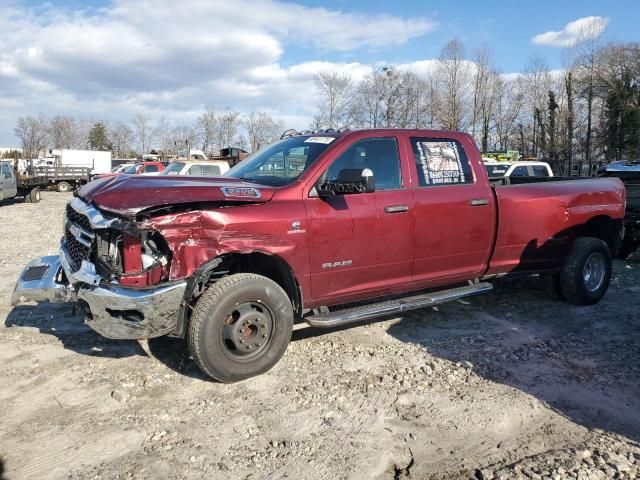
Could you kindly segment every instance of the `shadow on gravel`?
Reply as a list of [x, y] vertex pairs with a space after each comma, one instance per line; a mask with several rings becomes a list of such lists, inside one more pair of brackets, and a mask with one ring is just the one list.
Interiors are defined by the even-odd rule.
[[428, 309], [411, 312], [386, 331], [399, 340], [424, 345], [432, 355], [462, 364], [487, 380], [508, 385], [534, 396], [570, 420], [590, 429], [599, 429], [620, 434], [640, 443], [640, 314], [640, 262], [619, 262], [615, 264], [612, 286], [600, 304], [589, 307], [577, 307], [553, 298], [549, 288], [538, 278], [495, 281], [496, 291], [487, 295], [440, 306], [438, 312]]
[[137, 341], [122, 341], [106, 339], [93, 331], [84, 323], [83, 316], [75, 311], [72, 304], [59, 304], [41, 303], [34, 306], [30, 305], [22, 305], [14, 307], [9, 313], [5, 321], [5, 326], [9, 328], [15, 326], [37, 328], [41, 333], [55, 336], [60, 340], [65, 348], [84, 355], [98, 357], [121, 358], [147, 354]]
[[192, 378], [207, 381], [216, 382], [201, 372], [201, 371], [190, 357], [187, 346], [186, 340], [165, 336], [147, 340], [149, 351], [153, 357], [175, 372]]

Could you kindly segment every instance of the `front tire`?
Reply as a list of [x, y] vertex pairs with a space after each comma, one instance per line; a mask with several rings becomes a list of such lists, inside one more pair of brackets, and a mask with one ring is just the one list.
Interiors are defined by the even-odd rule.
[[278, 362], [286, 350], [291, 337], [294, 315], [290, 299], [279, 285], [266, 277], [254, 274], [242, 273], [224, 277], [208, 289], [197, 302], [190, 321], [187, 338], [190, 351], [195, 362], [204, 373], [220, 382], [236, 382], [266, 372]]
[[57, 184], [57, 191], [61, 193], [64, 193], [69, 192], [72, 188], [71, 186], [68, 182], [62, 181]]
[[36, 187], [29, 192], [28, 197], [30, 198], [30, 202], [33, 203], [39, 203], [41, 199], [41, 197], [40, 188]]
[[559, 276], [560, 285], [564, 299], [576, 305], [592, 305], [596, 303], [603, 297], [607, 290], [610, 282], [612, 270], [611, 253], [606, 243], [600, 239], [589, 237], [581, 237], [576, 239], [565, 261]]

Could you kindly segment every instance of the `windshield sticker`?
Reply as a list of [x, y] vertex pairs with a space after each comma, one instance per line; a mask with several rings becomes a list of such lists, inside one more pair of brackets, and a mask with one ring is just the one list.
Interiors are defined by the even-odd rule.
[[418, 141], [416, 146], [418, 151], [418, 167], [422, 168], [425, 177], [430, 185], [465, 183], [466, 181], [464, 170], [463, 170], [456, 142], [446, 141]]
[[329, 144], [336, 139], [334, 138], [336, 137], [310, 137], [305, 140], [305, 143], [316, 143]]

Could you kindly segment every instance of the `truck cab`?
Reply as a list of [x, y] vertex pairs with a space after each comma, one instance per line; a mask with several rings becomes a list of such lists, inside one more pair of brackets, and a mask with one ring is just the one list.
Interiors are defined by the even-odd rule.
[[0, 162], [0, 201], [12, 198], [18, 195], [18, 187], [16, 178], [14, 170], [10, 162]]

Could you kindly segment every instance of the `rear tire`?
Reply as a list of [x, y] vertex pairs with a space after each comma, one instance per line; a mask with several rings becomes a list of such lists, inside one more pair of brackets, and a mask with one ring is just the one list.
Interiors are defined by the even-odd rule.
[[68, 182], [62, 181], [57, 184], [57, 191], [63, 193], [69, 192], [72, 188], [70, 184]]
[[25, 196], [25, 200], [27, 197], [29, 198], [31, 203], [39, 203], [41, 199], [41, 195], [39, 187], [35, 187], [29, 192], [27, 196]]
[[190, 321], [187, 338], [190, 351], [196, 363], [205, 374], [221, 382], [236, 382], [265, 372], [276, 364], [285, 352], [291, 337], [294, 316], [291, 301], [283, 289], [271, 279], [256, 274], [242, 273], [224, 277], [208, 289], [197, 302]]
[[589, 237], [580, 237], [574, 242], [561, 270], [559, 277], [560, 288], [564, 297], [567, 301], [576, 305], [592, 305], [596, 303], [603, 297], [607, 290], [610, 282], [612, 269], [611, 253], [606, 243], [600, 239]]

